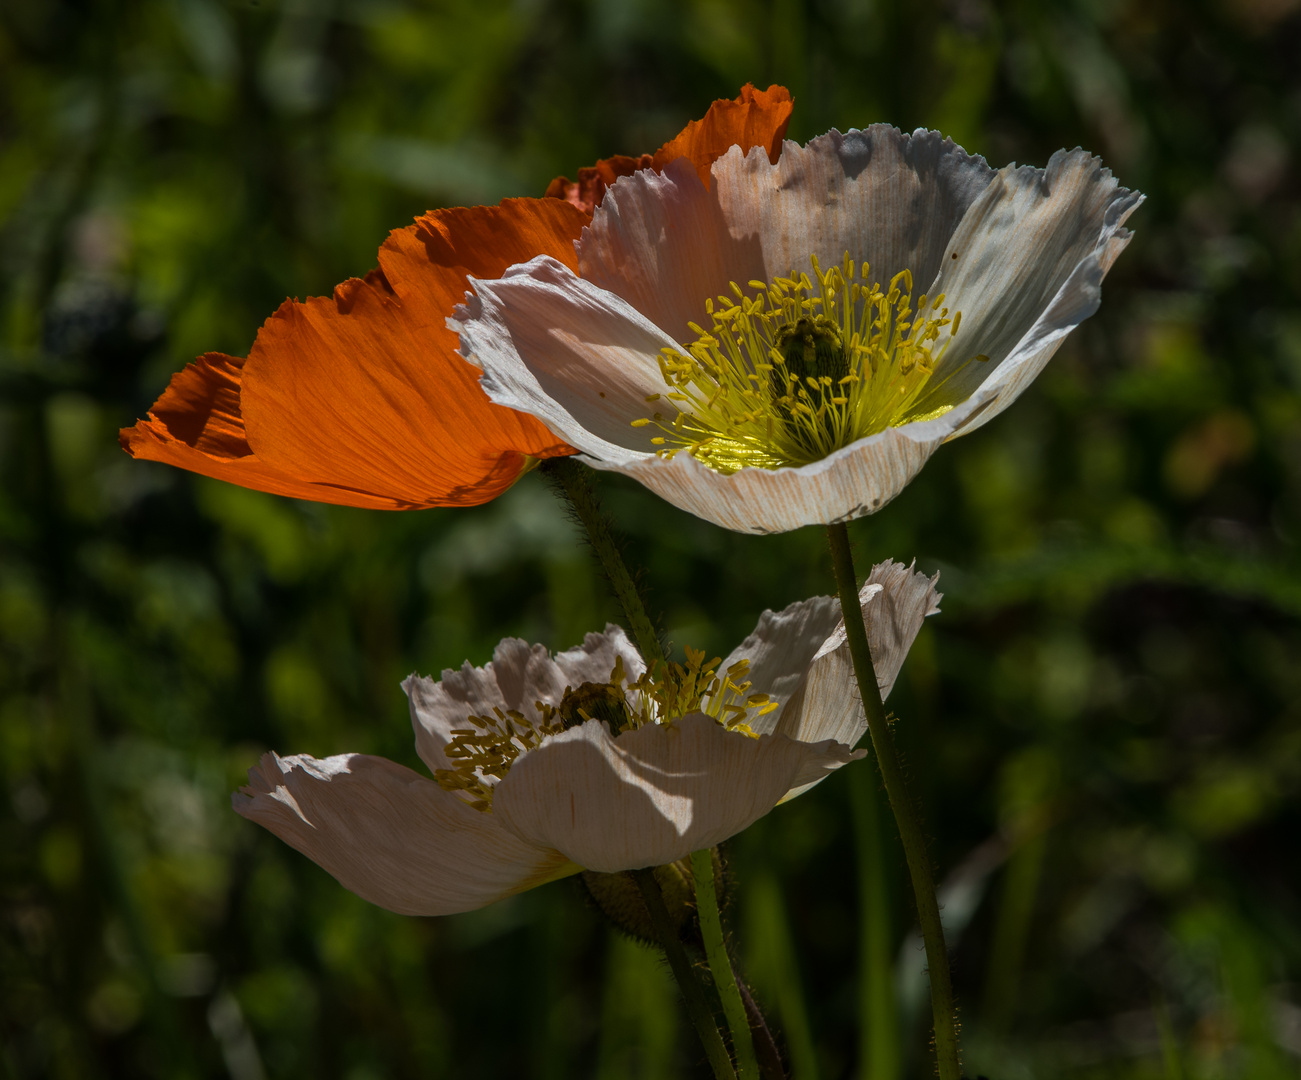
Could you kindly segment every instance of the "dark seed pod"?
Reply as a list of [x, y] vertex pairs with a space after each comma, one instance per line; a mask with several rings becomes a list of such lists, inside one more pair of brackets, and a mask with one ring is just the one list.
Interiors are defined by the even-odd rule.
[[[816, 413], [822, 413], [827, 403], [844, 393], [839, 381], [849, 374], [849, 364], [839, 327], [825, 316], [806, 316], [779, 328], [774, 336], [774, 346], [784, 362], [774, 365], [769, 375], [769, 387], [777, 412], [797, 436], [802, 425], [794, 422], [797, 405], [802, 405]], [[835, 442], [834, 420], [824, 415], [820, 422], [826, 427], [829, 441]]]
[[[826, 316], [806, 317], [778, 328], [774, 338], [775, 346], [785, 360], [786, 372], [792, 378], [802, 382], [809, 377], [820, 378], [826, 375], [837, 381], [849, 374], [848, 364], [839, 328]], [[779, 374], [774, 370], [773, 377], [777, 379]], [[785, 393], [784, 380], [781, 393]]]
[[624, 697], [621, 691], [609, 683], [584, 683], [576, 688], [567, 688], [558, 707], [559, 714], [566, 728], [580, 725], [591, 718], [604, 721], [616, 737], [629, 720]]

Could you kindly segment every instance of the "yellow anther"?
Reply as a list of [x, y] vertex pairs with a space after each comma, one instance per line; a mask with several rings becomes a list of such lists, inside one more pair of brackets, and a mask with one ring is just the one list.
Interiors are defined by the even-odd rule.
[[[920, 296], [915, 310], [912, 304], [913, 277], [909, 268], [898, 271], [885, 289], [870, 280], [868, 263], [858, 265], [846, 254], [841, 264], [824, 271], [816, 257], [809, 259], [817, 287], [806, 272], [774, 277], [770, 282], [749, 281], [750, 296], [734, 282], [728, 283], [735, 298], [723, 295], [704, 301], [711, 328], [689, 323], [697, 338], [684, 348], [662, 350], [659, 370], [679, 411], [670, 423], [657, 413], [652, 420], [665, 433], [652, 441], [666, 458], [683, 449], [717, 470], [728, 473], [747, 466], [771, 468], [806, 464], [890, 427], [944, 414], [958, 399], [943, 393], [944, 386], [966, 363], [949, 364], [942, 379], [931, 379], [959, 326], [961, 314], [941, 307], [945, 295]], [[799, 364], [791, 342], [818, 342]]]

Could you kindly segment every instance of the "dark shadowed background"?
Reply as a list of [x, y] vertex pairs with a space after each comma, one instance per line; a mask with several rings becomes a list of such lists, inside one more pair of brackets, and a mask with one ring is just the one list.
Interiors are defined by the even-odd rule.
[[[115, 431], [143, 414], [173, 371], [206, 349], [242, 353], [283, 297], [319, 294], [374, 265], [378, 242], [427, 208], [540, 193], [552, 177], [616, 152], [648, 152], [746, 81], [786, 83], [796, 99], [791, 138], [879, 121], [936, 127], [999, 166], [1083, 144], [1150, 199], [1130, 222], [1138, 234], [1106, 282], [1102, 311], [1074, 334], [1032, 390], [996, 423], [944, 449], [894, 505], [852, 527], [862, 565], [891, 555], [942, 571], [943, 613], [927, 623], [890, 702], [946, 892], [969, 1070], [995, 1080], [1284, 1078], [1301, 1074], [1301, 308], [1301, 17], [1296, 0], [948, 0], [282, 0], [4, 0], [0, 14], [0, 1073], [7, 1078], [662, 1078], [700, 1074], [699, 1053], [655, 958], [609, 931], [569, 881], [452, 919], [406, 919], [366, 905], [279, 841], [230, 812], [227, 796], [262, 752], [380, 752], [417, 767], [400, 678], [484, 660], [508, 633], [563, 649], [617, 615], [576, 535], [536, 474], [483, 509], [385, 514], [291, 502], [127, 459]], [[846, 770], [728, 844], [741, 957], [792, 1056], [798, 1080], [863, 1077], [858, 952], [866, 921], [853, 823], [873, 774], [867, 764]], [[674, 642], [726, 653], [765, 608], [831, 589], [822, 531], [753, 539], [716, 530], [613, 478], [602, 484]], [[898, 850], [888, 855], [908, 1077], [926, 1076], [924, 986]]]

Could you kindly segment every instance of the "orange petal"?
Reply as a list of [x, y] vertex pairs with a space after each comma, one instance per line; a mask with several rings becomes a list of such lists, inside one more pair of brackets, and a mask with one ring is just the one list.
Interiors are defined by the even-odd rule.
[[238, 403], [243, 359], [209, 352], [175, 375], [152, 409], [149, 418], [120, 432], [120, 444], [134, 457], [166, 463], [241, 486], [287, 496], [373, 508], [397, 509], [398, 505], [389, 499], [303, 482], [265, 465], [253, 455], [247, 441]]
[[620, 177], [629, 175], [642, 169], [652, 167], [654, 160], [652, 155], [644, 154], [639, 157], [620, 155], [598, 161], [595, 166], [583, 167], [578, 170], [578, 180], [572, 182], [562, 175], [553, 179], [546, 190], [544, 197], [563, 199], [589, 215], [600, 202], [607, 187], [611, 185]]
[[589, 215], [600, 202], [606, 189], [619, 178], [649, 167], [661, 170], [670, 162], [681, 157], [689, 158], [708, 188], [712, 163], [735, 144], [747, 151], [754, 146], [763, 146], [774, 164], [778, 159], [782, 143], [793, 109], [792, 99], [787, 89], [775, 84], [764, 92], [747, 83], [735, 100], [721, 99], [713, 103], [703, 119], [690, 122], [682, 132], [652, 155], [642, 155], [636, 158], [620, 155], [599, 161], [595, 166], [579, 169], [577, 182], [563, 176], [555, 178], [545, 192], [546, 197], [564, 199]]
[[693, 121], [673, 140], [662, 147], [654, 156], [654, 167], [658, 170], [677, 158], [688, 157], [696, 168], [703, 183], [709, 187], [711, 165], [735, 144], [746, 151], [756, 146], [764, 147], [773, 165], [777, 162], [793, 108], [792, 97], [786, 88], [775, 84], [763, 92], [747, 83], [736, 100], [716, 100], [701, 121]]
[[391, 235], [380, 251], [380, 269], [336, 287], [333, 297], [287, 302], [263, 325], [247, 361], [210, 353], [176, 376], [147, 419], [121, 433], [122, 446], [130, 453], [276, 494], [365, 507], [395, 509], [479, 504], [497, 497], [517, 479], [528, 460], [572, 453], [572, 449], [529, 416], [490, 403], [478, 385], [479, 371], [456, 354], [457, 340], [444, 321], [468, 289], [467, 274], [495, 279], [510, 265], [544, 253], [575, 266], [574, 244], [587, 218], [559, 200], [514, 199], [497, 206], [435, 211]]
[[261, 461], [291, 476], [384, 496], [409, 506], [476, 505], [496, 497], [514, 482], [525, 465], [524, 456], [547, 457], [573, 452], [535, 419], [491, 403], [478, 385], [479, 371], [456, 354], [457, 338], [444, 322], [468, 289], [466, 274], [499, 277], [509, 265], [546, 253], [574, 265], [573, 243], [586, 220], [574, 208], [559, 200], [513, 199], [494, 207], [460, 208], [429, 213], [408, 228], [394, 232], [380, 250], [380, 270], [364, 280], [353, 279], [337, 287], [333, 297], [284, 303], [262, 328], [245, 365], [241, 404], [251, 447]]

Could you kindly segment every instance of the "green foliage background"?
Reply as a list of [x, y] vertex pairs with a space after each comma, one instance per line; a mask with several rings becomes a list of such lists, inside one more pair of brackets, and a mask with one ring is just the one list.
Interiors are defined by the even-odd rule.
[[[370, 267], [385, 233], [430, 207], [539, 193], [551, 177], [615, 152], [648, 152], [745, 81], [787, 83], [797, 100], [792, 138], [883, 120], [938, 128], [1000, 166], [1082, 143], [1148, 196], [1097, 315], [1076, 332], [1032, 390], [997, 422], [943, 450], [895, 504], [852, 527], [862, 564], [891, 556], [943, 571], [944, 611], [922, 632], [891, 703], [946, 892], [969, 1070], [997, 1080], [1069, 1077], [1278, 1078], [1301, 1074], [1301, 813], [1301, 216], [1301, 20], [1295, 0], [510, 0], [4, 0], [0, 13], [0, 1073], [12, 1078], [649, 1077], [700, 1075], [699, 1055], [655, 958], [609, 932], [568, 881], [453, 919], [404, 919], [366, 905], [292, 850], [229, 811], [228, 795], [261, 752], [378, 752], [417, 767], [400, 678], [485, 659], [507, 633], [565, 648], [615, 615], [583, 547], [536, 475], [482, 509], [386, 514], [288, 502], [125, 458], [114, 433], [143, 414], [170, 374], [205, 349], [243, 352], [283, 296], [317, 294]], [[888, 916], [900, 949], [902, 1076], [926, 1076], [922, 965], [893, 836], [887, 911], [862, 906], [854, 823], [873, 773], [859, 765], [775, 812], [729, 846], [741, 956], [789, 1049], [797, 1078], [888, 1077], [864, 1065], [858, 955], [866, 922]], [[753, 539], [725, 533], [659, 504], [633, 485], [602, 480], [673, 642], [726, 652], [768, 608], [832, 587], [820, 531]]]

